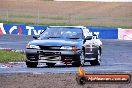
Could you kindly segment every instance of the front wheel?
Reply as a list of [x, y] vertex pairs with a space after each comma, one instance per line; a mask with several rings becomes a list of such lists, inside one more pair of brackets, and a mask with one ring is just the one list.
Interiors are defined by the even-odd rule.
[[79, 58], [80, 60], [81, 61], [72, 63], [72, 66], [79, 67], [80, 66], [84, 66], [85, 60], [85, 56], [84, 51], [82, 51]]
[[36, 68], [38, 64], [38, 62], [26, 62], [27, 67], [32, 68]]
[[47, 63], [45, 64], [49, 67], [54, 67], [55, 65], [55, 63]]
[[99, 49], [98, 48], [98, 53], [95, 60], [94, 60], [89, 63], [93, 66], [98, 65], [100, 65], [101, 59], [101, 54]]

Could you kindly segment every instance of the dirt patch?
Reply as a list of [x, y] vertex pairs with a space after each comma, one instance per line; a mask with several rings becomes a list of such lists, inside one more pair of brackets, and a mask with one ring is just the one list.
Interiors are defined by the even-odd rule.
[[88, 84], [88, 83], [82, 86], [82, 85], [77, 84], [76, 80], [75, 79], [75, 74], [66, 74], [60, 73], [62, 74], [58, 73], [59, 74], [53, 73], [45, 73], [41, 74], [22, 74], [4, 75], [0, 75], [0, 88], [130, 88], [132, 87], [132, 83], [126, 84], [101, 84], [103, 83], [98, 84], [94, 83], [92, 84]]
[[57, 2], [53, 1], [35, 0], [1, 0], [0, 7], [0, 20], [5, 21], [5, 20], [10, 21], [20, 21], [25, 22], [44, 23], [60, 23], [80, 25], [88, 25], [107, 26], [127, 26], [131, 27], [132, 25], [132, 3], [116, 3], [98, 2]]

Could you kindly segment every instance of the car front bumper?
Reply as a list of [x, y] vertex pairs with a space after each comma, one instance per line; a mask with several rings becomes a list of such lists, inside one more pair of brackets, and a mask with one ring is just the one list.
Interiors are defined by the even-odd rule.
[[52, 63], [61, 64], [59, 63], [69, 64], [80, 61], [80, 58], [81, 50], [74, 51], [66, 50], [53, 51], [49, 50], [43, 50], [31, 49], [27, 49], [26, 52], [27, 59], [26, 62], [35, 62], [48, 63]]

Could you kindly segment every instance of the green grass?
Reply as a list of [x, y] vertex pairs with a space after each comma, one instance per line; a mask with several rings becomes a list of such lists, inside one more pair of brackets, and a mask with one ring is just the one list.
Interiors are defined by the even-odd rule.
[[124, 26], [120, 25], [112, 26], [113, 25], [108, 26], [104, 26], [92, 25], [86, 25], [88, 26], [97, 27], [101, 27], [114, 28], [125, 28], [132, 29], [132, 26]]
[[[65, 20], [67, 18], [60, 16], [40, 16], [40, 19], [45, 19], [58, 20]], [[9, 15], [9, 18], [28, 18], [26, 19], [33, 18], [38, 18], [38, 16], [25, 15]]]
[[19, 61], [25, 61], [26, 56], [24, 56], [26, 55], [21, 53], [9, 51], [0, 50], [0, 63], [6, 62]]
[[33, 25], [40, 25], [53, 26], [68, 26], [66, 25], [72, 26], [76, 24], [72, 24], [62, 23], [40, 23], [28, 22], [24, 22], [12, 21], [1, 21], [0, 19], [0, 23], [4, 23], [13, 24], [20, 24]]
[[58, 20], [65, 20], [66, 18], [59, 16], [40, 16], [40, 19], [45, 19]]
[[[75, 26], [79, 25], [80, 27], [80, 24], [75, 24], [71, 23], [73, 24], [69, 23], [40, 23], [30, 22], [26, 22], [12, 21], [4, 21], [0, 20], [0, 23], [4, 23], [13, 24], [20, 24], [33, 25], [39, 25], [52, 26]], [[84, 26], [88, 26], [101, 27], [106, 27], [119, 28], [125, 28], [132, 29], [132, 26], [128, 26], [116, 25], [108, 25], [110, 26], [104, 25], [95, 25], [90, 24], [86, 25], [81, 25]]]
[[132, 19], [131, 18], [127, 19], [129, 18], [125, 18], [121, 17], [123, 18], [115, 18], [112, 20], [121, 21], [129, 21], [130, 20], [131, 22]]
[[36, 18], [37, 16], [24, 15], [9, 15], [9, 18]]

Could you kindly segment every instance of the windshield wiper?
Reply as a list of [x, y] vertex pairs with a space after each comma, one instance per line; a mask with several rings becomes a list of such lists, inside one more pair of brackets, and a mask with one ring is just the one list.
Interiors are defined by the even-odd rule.
[[46, 37], [49, 38], [62, 38], [60, 37]]
[[81, 39], [79, 38], [68, 38], [71, 39]]

